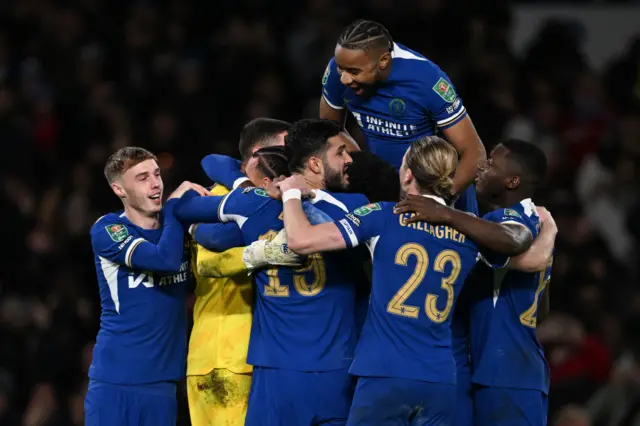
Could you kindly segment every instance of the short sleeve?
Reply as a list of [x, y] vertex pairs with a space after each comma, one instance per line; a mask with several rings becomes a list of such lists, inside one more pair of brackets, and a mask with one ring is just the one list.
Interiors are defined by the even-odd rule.
[[345, 86], [341, 83], [337, 68], [337, 65], [334, 58], [332, 58], [326, 68], [322, 78], [322, 93], [325, 100], [330, 107], [337, 110], [343, 109], [345, 105], [343, 97]]
[[437, 72], [434, 72], [432, 77], [427, 80], [426, 97], [424, 106], [428, 114], [436, 123], [438, 128], [445, 129], [454, 125], [466, 116], [466, 110], [453, 85], [446, 74], [440, 70], [436, 68]]
[[371, 203], [358, 208], [349, 213], [342, 219], [335, 221], [348, 247], [354, 247], [358, 246], [360, 242], [366, 242], [381, 234], [386, 220], [386, 214], [381, 203]]
[[92, 246], [95, 254], [117, 264], [124, 265], [132, 268], [131, 261], [133, 253], [136, 247], [143, 242], [145, 242], [144, 238], [137, 236], [131, 228], [127, 226], [124, 222], [115, 220], [98, 221], [92, 228], [90, 234], [91, 234]]
[[[504, 224], [515, 224], [524, 226], [529, 229], [525, 220], [520, 213], [515, 210], [507, 208], [503, 208], [491, 212], [485, 215], [482, 219], [492, 222]], [[481, 251], [481, 257], [482, 261], [489, 266], [495, 269], [505, 268], [509, 261], [509, 257], [503, 254], [490, 251]]]

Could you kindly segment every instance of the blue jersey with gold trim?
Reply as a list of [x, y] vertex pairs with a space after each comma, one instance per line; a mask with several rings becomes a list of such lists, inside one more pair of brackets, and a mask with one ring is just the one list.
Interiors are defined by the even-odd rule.
[[[134, 225], [123, 213], [112, 213], [104, 216], [95, 223], [90, 231], [98, 280], [102, 311], [89, 377], [103, 382], [128, 385], [180, 380], [186, 373], [187, 329], [186, 296], [191, 278], [188, 244], [184, 242], [184, 231], [178, 223], [173, 224], [174, 230], [163, 226], [159, 229], [147, 230]], [[176, 233], [176, 241], [165, 240], [169, 245], [166, 250], [179, 250], [182, 259], [177, 270], [169, 271], [154, 259], [144, 258], [150, 256], [149, 243], [160, 246], [163, 233]], [[141, 268], [140, 265], [157, 266], [156, 272]], [[161, 217], [162, 224], [169, 219]]]
[[[499, 269], [482, 273], [483, 280], [479, 285], [491, 287], [484, 292], [484, 296], [475, 300], [471, 312], [471, 346], [472, 360], [474, 367], [473, 382], [481, 385], [522, 389], [530, 389], [548, 393], [549, 387], [549, 369], [545, 358], [543, 349], [536, 336], [536, 317], [539, 305], [550, 278], [551, 268], [550, 263], [546, 270], [536, 273], [527, 273], [514, 270]], [[536, 237], [540, 228], [540, 222], [534, 205], [529, 198], [517, 204], [488, 213], [484, 219], [499, 223], [512, 223], [524, 226]], [[489, 253], [483, 255], [485, 262], [493, 268], [500, 268], [506, 265], [508, 258], [503, 255]]]
[[[356, 341], [355, 302], [355, 283], [362, 278], [361, 269], [353, 266], [362, 259], [359, 251], [351, 250], [339, 252], [316, 254], [308, 257], [306, 265], [301, 268], [269, 268], [256, 273], [255, 280], [257, 293], [247, 362], [255, 366], [307, 371], [327, 371], [345, 369], [351, 364]], [[259, 239], [272, 238], [285, 226], [282, 217], [282, 202], [271, 199], [263, 189], [251, 188], [232, 191], [220, 204], [218, 214], [221, 221], [234, 221], [239, 225], [247, 244]], [[368, 201], [362, 194], [346, 194], [317, 191], [311, 203], [332, 219], [343, 217], [350, 210]]]
[[403, 156], [411, 142], [424, 136], [433, 135], [440, 129], [445, 129], [452, 126], [466, 116], [466, 111], [449, 78], [438, 66], [420, 54], [394, 42], [392, 57], [392, 68], [386, 80], [377, 83], [375, 93], [370, 97], [359, 96], [350, 88], [340, 83], [340, 77], [334, 57], [328, 64], [323, 79], [323, 98], [334, 109], [348, 108], [364, 133], [370, 150], [399, 169]]
[[336, 223], [349, 247], [365, 241], [373, 257], [373, 279], [369, 309], [358, 344], [350, 372], [358, 376], [402, 378], [449, 384], [456, 384], [455, 363], [452, 348], [451, 317], [457, 297], [466, 277], [475, 264], [478, 252], [475, 244], [458, 231], [447, 226], [436, 226], [421, 222], [407, 225], [405, 221], [408, 215], [395, 215], [393, 211], [394, 203], [376, 203], [358, 208]]

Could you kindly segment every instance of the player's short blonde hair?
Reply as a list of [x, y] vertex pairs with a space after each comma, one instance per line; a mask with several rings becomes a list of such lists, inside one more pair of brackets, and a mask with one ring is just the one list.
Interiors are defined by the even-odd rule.
[[458, 154], [455, 148], [448, 142], [443, 139], [436, 136], [427, 136], [413, 142], [407, 152], [406, 161], [407, 168], [411, 170], [420, 191], [428, 192], [432, 194], [443, 198], [448, 202], [452, 197], [453, 179], [458, 163]]
[[144, 161], [151, 159], [157, 161], [157, 157], [152, 153], [144, 148], [136, 147], [126, 147], [117, 151], [110, 156], [107, 161], [104, 170], [104, 174], [108, 182], [111, 183], [131, 168]]

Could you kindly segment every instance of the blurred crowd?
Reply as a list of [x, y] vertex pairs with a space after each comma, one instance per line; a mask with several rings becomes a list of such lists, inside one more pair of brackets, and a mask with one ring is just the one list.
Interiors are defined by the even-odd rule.
[[[582, 32], [573, 22], [548, 21], [520, 58], [513, 54], [509, 41], [512, 23], [509, 5], [494, 0], [481, 2], [405, 0], [400, 8], [393, 0], [372, 0], [349, 3], [327, 0], [265, 2], [248, 0], [229, 2], [170, 0], [111, 1], [101, 0], [20, 0], [0, 3], [0, 184], [2, 241], [8, 242], [0, 272], [0, 425], [51, 426], [82, 425], [86, 375], [99, 322], [100, 309], [88, 231], [97, 217], [121, 207], [101, 174], [108, 153], [127, 145], [139, 145], [158, 153], [168, 191], [183, 179], [209, 184], [198, 168], [201, 156], [213, 152], [236, 155], [237, 136], [244, 122], [263, 115], [292, 121], [317, 114], [322, 75], [342, 27], [359, 16], [382, 21], [396, 40], [424, 54], [445, 69], [455, 84], [488, 150], [503, 137], [517, 137], [542, 145], [551, 163], [548, 185], [535, 202], [549, 208], [560, 227], [551, 286], [552, 315], [538, 327], [552, 369], [551, 424], [566, 426], [640, 425], [640, 290], [638, 278], [640, 219], [640, 40], [630, 40], [626, 52], [598, 72], [590, 68], [581, 50]], [[182, 424], [189, 425], [182, 396]]]

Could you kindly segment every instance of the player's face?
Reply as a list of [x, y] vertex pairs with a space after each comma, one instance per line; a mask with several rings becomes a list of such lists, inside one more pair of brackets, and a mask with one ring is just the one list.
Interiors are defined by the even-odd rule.
[[476, 180], [476, 189], [479, 195], [486, 197], [494, 197], [502, 194], [505, 190], [505, 183], [509, 178], [509, 162], [507, 156], [508, 150], [499, 144], [490, 154], [488, 161], [479, 170]]
[[259, 158], [257, 155], [253, 155], [248, 161], [244, 171], [246, 175], [254, 186], [264, 188], [270, 184], [272, 180], [263, 173], [258, 166]]
[[323, 161], [325, 187], [329, 190], [337, 191], [346, 189], [349, 183], [347, 169], [352, 164], [352, 159], [346, 149], [348, 141], [345, 135], [341, 133], [336, 136], [328, 139], [330, 146], [326, 153], [326, 157]]
[[380, 57], [376, 51], [369, 51], [350, 49], [345, 49], [338, 45], [335, 50], [335, 59], [342, 84], [351, 88], [359, 96], [368, 96], [372, 94], [376, 82], [380, 80], [380, 72], [388, 66], [388, 53]]
[[112, 186], [117, 195], [121, 197], [126, 205], [145, 214], [150, 215], [160, 213], [162, 206], [163, 182], [161, 176], [159, 167], [155, 160], [149, 159], [138, 164], [126, 171]]

